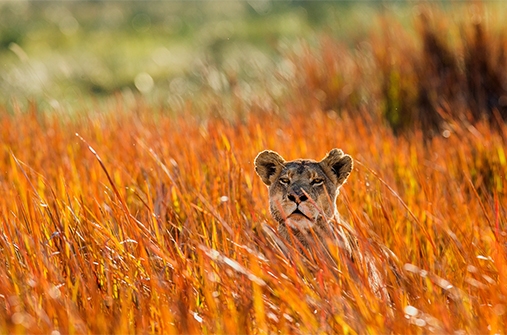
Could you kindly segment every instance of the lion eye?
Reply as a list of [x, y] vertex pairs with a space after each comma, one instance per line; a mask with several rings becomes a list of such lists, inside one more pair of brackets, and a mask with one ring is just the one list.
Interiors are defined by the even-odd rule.
[[316, 178], [318, 179], [315, 179], [311, 181], [311, 185], [315, 186], [319, 186], [323, 184], [324, 183], [324, 179]]
[[280, 178], [280, 183], [286, 185], [290, 183], [290, 180], [287, 178]]

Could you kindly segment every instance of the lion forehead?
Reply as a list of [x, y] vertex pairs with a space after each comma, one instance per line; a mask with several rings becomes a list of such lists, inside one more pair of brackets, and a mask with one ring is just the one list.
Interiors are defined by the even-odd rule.
[[310, 181], [318, 177], [322, 178], [329, 179], [321, 167], [317, 162], [309, 160], [299, 160], [293, 161], [287, 163], [283, 169], [280, 174], [281, 177], [287, 176], [287, 177], [296, 179], [301, 180], [306, 180]]
[[[270, 197], [272, 198], [277, 195], [284, 196], [290, 190], [302, 188], [311, 195], [314, 200], [315, 200], [322, 195], [326, 195], [334, 196], [336, 188], [330, 178], [326, 174], [318, 162], [310, 160], [296, 160], [294, 161], [287, 162], [277, 178], [277, 182], [273, 183], [270, 187]], [[312, 186], [312, 182], [319, 179], [324, 181], [325, 188]], [[278, 181], [286, 178], [290, 179], [290, 186], [286, 186]]]

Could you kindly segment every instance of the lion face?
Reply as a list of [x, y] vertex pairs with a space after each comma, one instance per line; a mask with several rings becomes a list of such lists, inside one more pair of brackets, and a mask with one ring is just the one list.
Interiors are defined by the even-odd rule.
[[300, 159], [286, 162], [278, 153], [271, 151], [263, 151], [255, 158], [255, 168], [257, 173], [269, 188], [269, 199], [271, 216], [279, 223], [280, 228], [290, 227], [296, 230], [307, 229], [328, 221], [336, 213], [335, 200], [339, 192], [339, 188], [347, 179], [352, 169], [352, 158], [338, 149], [333, 149], [319, 162], [307, 159]]

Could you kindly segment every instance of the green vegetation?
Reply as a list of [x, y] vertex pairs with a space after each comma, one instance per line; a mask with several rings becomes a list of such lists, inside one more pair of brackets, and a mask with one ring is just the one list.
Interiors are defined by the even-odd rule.
[[[236, 74], [251, 86], [262, 85], [279, 64], [287, 49], [292, 49], [301, 39], [314, 40], [321, 31], [329, 31], [353, 44], [358, 37], [365, 36], [369, 26], [368, 15], [374, 13], [375, 6], [367, 5], [353, 7], [346, 4], [335, 6], [328, 4], [313, 6], [303, 3], [254, 1], [250, 6], [247, 2], [98, 2], [9, 2], [0, 4], [0, 62], [4, 65], [0, 78], [0, 102], [10, 104], [13, 99], [24, 104], [27, 100], [35, 100], [45, 109], [77, 110], [85, 102], [101, 100], [113, 94], [129, 95], [142, 93], [147, 99], [158, 104], [165, 104], [175, 96], [193, 97], [201, 92], [202, 86], [209, 86], [209, 81], [220, 81], [223, 72]], [[208, 74], [219, 79], [209, 79]], [[221, 85], [212, 82], [214, 88]]]

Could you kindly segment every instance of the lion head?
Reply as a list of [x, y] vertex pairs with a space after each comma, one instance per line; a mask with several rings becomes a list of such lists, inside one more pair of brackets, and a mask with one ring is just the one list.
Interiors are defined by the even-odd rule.
[[271, 216], [279, 223], [279, 232], [284, 233], [289, 226], [292, 230], [299, 231], [312, 228], [322, 227], [335, 215], [336, 209], [335, 201], [341, 187], [352, 171], [353, 161], [349, 155], [344, 154], [342, 150], [332, 149], [320, 162], [308, 159], [299, 159], [291, 161], [286, 161], [276, 152], [267, 150], [259, 153], [255, 160], [255, 170], [262, 180], [269, 187], [269, 200]]

